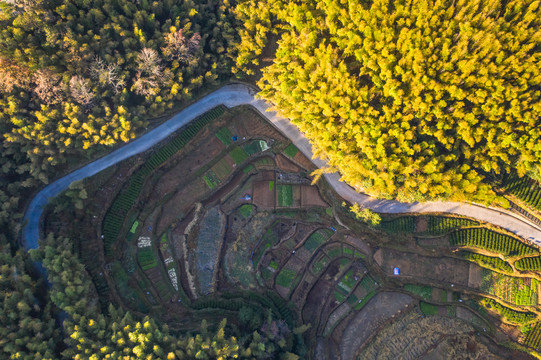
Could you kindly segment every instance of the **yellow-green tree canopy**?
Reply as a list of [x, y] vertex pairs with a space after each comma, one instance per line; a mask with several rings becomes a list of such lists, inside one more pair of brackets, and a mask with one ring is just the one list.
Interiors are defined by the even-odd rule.
[[494, 0], [365, 0], [300, 2], [283, 4], [269, 0], [275, 7], [263, 22], [273, 19], [282, 30], [274, 63], [265, 69], [260, 84], [263, 97], [275, 103], [282, 114], [290, 118], [312, 141], [316, 155], [328, 159], [330, 166], [339, 169], [344, 179], [356, 188], [380, 197], [395, 197], [408, 201], [436, 198], [473, 199], [489, 201], [495, 196], [484, 178], [515, 168], [522, 176], [541, 163], [541, 73], [541, 7], [539, 1], [527, 0], [498, 1]]

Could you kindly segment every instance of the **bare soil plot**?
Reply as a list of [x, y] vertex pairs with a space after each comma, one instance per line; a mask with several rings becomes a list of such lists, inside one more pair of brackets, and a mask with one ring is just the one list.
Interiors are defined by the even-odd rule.
[[354, 314], [344, 330], [337, 328], [333, 333], [333, 339], [339, 344], [341, 359], [345, 360], [354, 359], [357, 351], [366, 340], [386, 321], [390, 319], [397, 313], [405, 308], [415, 300], [409, 296], [401, 293], [385, 292], [380, 292], [375, 296], [364, 306], [362, 310]]
[[475, 288], [477, 289], [480, 288], [482, 281], [483, 269], [479, 266], [477, 264], [471, 263], [469, 269], [468, 283], [468, 287]]
[[275, 185], [273, 180], [269, 181], [258, 181], [253, 183], [253, 203], [260, 207], [266, 209], [270, 209], [275, 207], [275, 188], [274, 190]]
[[305, 299], [309, 291], [316, 281], [318, 279], [313, 275], [310, 272], [306, 271], [302, 279], [292, 295], [291, 300], [295, 305], [298, 311], [300, 311], [305, 303]]
[[196, 137], [196, 141], [192, 143], [189, 147], [184, 149], [179, 153], [178, 162], [170, 169], [161, 176], [159, 181], [152, 185], [152, 191], [156, 194], [155, 197], [159, 199], [164, 195], [173, 191], [183, 184], [191, 180], [197, 171], [206, 164], [211, 161], [223, 151], [226, 147], [212, 133], [208, 133], [206, 137]]
[[365, 242], [359, 238], [354, 236], [348, 235], [347, 234], [344, 240], [345, 242], [352, 245], [356, 250], [360, 250], [362, 252], [367, 255], [371, 255], [371, 249], [369, 245]]
[[270, 138], [279, 141], [284, 141], [287, 139], [282, 135], [271, 125], [258, 114], [253, 108], [247, 106], [243, 106], [232, 110], [233, 112], [237, 112], [238, 114], [233, 114], [232, 128], [232, 132], [240, 138], [247, 137], [247, 139], [256, 138]]
[[323, 336], [328, 336], [332, 332], [336, 325], [346, 317], [352, 310], [352, 309], [347, 302], [344, 302], [332, 312], [327, 321], [323, 332]]
[[286, 172], [288, 172], [297, 173], [302, 171], [302, 168], [297, 165], [281, 154], [277, 154], [275, 158], [276, 164], [280, 169]]
[[298, 151], [294, 157], [293, 160], [297, 163], [303, 168], [309, 170], [307, 171], [312, 171], [316, 169], [316, 167], [307, 157], [303, 155], [301, 151]]
[[179, 191], [164, 204], [162, 208], [162, 212], [157, 227], [157, 231], [160, 233], [164, 231], [168, 226], [176, 221], [179, 217], [189, 212], [193, 205], [195, 203], [201, 199], [208, 190], [205, 184], [201, 178], [197, 178]]
[[301, 200], [301, 207], [326, 207], [330, 206], [321, 198], [318, 188], [314, 186], [301, 185], [300, 189], [301, 195], [300, 194]]
[[307, 324], [308, 323], [312, 324], [312, 329], [317, 329], [318, 321], [320, 316], [322, 312], [322, 308], [326, 302], [329, 297], [333, 295], [334, 284], [330, 281], [325, 279], [326, 276], [322, 276], [316, 283], [309, 292], [306, 298], [306, 301], [303, 309], [302, 314], [303, 323]]
[[471, 263], [453, 258], [439, 257], [429, 257], [411, 253], [406, 253], [391, 249], [385, 248], [380, 248], [373, 257], [386, 274], [393, 275], [395, 266], [399, 268], [401, 277], [410, 277], [424, 279], [451, 284], [459, 284], [468, 287], [469, 271]]
[[416, 219], [415, 228], [415, 232], [422, 233], [426, 232], [428, 226], [428, 222], [427, 217], [423, 216], [417, 216]]
[[449, 247], [450, 243], [447, 235], [444, 236], [432, 238], [417, 238], [417, 242], [420, 246], [431, 247]]

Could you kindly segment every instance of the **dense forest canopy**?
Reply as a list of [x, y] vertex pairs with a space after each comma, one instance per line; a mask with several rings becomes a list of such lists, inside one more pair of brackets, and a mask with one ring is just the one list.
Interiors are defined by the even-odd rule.
[[148, 125], [148, 119], [173, 111], [174, 107], [191, 98], [201, 89], [215, 84], [229, 77], [232, 59], [227, 51], [236, 40], [235, 21], [227, 0], [203, 2], [169, 0], [160, 2], [144, 0], [135, 2], [119, 0], [52, 1], [0, 1], [0, 126], [1, 148], [0, 165], [3, 175], [0, 182], [0, 196], [3, 200], [0, 211], [0, 222], [8, 222], [12, 212], [19, 205], [21, 190], [46, 184], [70, 158], [91, 157], [97, 150], [130, 140]]
[[[541, 85], [541, 9], [539, 1], [524, 0], [402, 0], [289, 2], [268, 0], [263, 3], [246, 1], [238, 6], [237, 12], [243, 20], [242, 39], [237, 65], [238, 72], [249, 63], [257, 62], [271, 32], [279, 36], [274, 63], [264, 69], [260, 83], [262, 97], [275, 103], [279, 111], [298, 125], [312, 142], [317, 155], [328, 159], [330, 167], [338, 169], [348, 183], [375, 196], [410, 201], [438, 198], [471, 199], [490, 201], [495, 197], [488, 182], [498, 175], [515, 169], [521, 175], [538, 173], [541, 160]], [[253, 11], [260, 6], [264, 11]]]

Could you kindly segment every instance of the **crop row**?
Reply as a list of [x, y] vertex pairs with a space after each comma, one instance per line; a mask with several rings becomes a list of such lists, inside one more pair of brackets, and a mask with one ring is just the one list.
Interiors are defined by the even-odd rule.
[[520, 270], [524, 270], [537, 271], [541, 270], [541, 257], [532, 257], [530, 258], [523, 258], [515, 262], [515, 267]]
[[449, 239], [452, 246], [466, 246], [479, 248], [507, 256], [521, 256], [535, 253], [536, 250], [513, 237], [494, 231], [483, 228], [472, 228], [452, 232]]
[[126, 188], [119, 194], [106, 214], [104, 220], [103, 224], [104, 246], [106, 255], [110, 256], [112, 252], [112, 245], [117, 239], [123, 225], [125, 217], [134, 204], [142, 188], [144, 181], [149, 174], [160, 165], [177, 152], [189, 141], [207, 124], [212, 120], [223, 114], [225, 108], [222, 105], [209, 111], [188, 125], [175, 139], [163, 146], [158, 150], [146, 161], [144, 165], [133, 174]]
[[433, 235], [438, 235], [446, 233], [454, 229], [465, 227], [478, 226], [479, 224], [477, 221], [461, 218], [438, 216], [427, 216], [427, 228], [426, 233]]
[[541, 187], [539, 183], [526, 176], [521, 178], [514, 174], [506, 177], [503, 184], [504, 188], [510, 193], [514, 195], [539, 210], [541, 210]]
[[384, 230], [389, 233], [413, 233], [415, 230], [415, 217], [411, 216], [404, 216], [389, 220], [380, 222], [380, 227]]
[[512, 267], [505, 261], [499, 258], [495, 257], [491, 257], [466, 251], [460, 254], [466, 259], [473, 262], [477, 263], [482, 266], [492, 269], [497, 270], [508, 273], [512, 273], [513, 271]]
[[510, 322], [521, 324], [527, 323], [532, 321], [536, 318], [536, 314], [531, 312], [524, 312], [515, 310], [502, 305], [496, 301], [492, 299], [487, 298], [482, 300], [482, 304], [487, 308], [495, 310], [499, 314]]
[[512, 277], [493, 272], [489, 270], [484, 270], [483, 280], [480, 287], [481, 291], [482, 291], [495, 296], [509, 303], [520, 306], [536, 306], [538, 302], [538, 286], [539, 282], [535, 279]]
[[[286, 320], [286, 321], [290, 327], [293, 327], [295, 321], [291, 311], [285, 302], [275, 292], [269, 291], [263, 295], [258, 293], [252, 292], [246, 292], [241, 294], [244, 304], [248, 301], [252, 301], [257, 303], [265, 309], [270, 309], [277, 315], [282, 319]], [[240, 296], [237, 294], [223, 293], [222, 297], [226, 299], [233, 299]]]
[[541, 344], [541, 322], [537, 322], [533, 327], [528, 333], [525, 339], [524, 344], [529, 347], [537, 349]]

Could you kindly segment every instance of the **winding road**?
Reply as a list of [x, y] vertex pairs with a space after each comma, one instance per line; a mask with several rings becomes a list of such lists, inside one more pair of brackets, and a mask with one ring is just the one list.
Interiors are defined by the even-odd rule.
[[[274, 112], [268, 111], [271, 105], [264, 101], [254, 98], [258, 90], [243, 84], [231, 84], [223, 87], [209, 94], [187, 107], [163, 124], [105, 156], [53, 182], [40, 191], [31, 201], [25, 213], [22, 235], [22, 242], [26, 250], [38, 248], [40, 218], [47, 203], [66, 189], [71, 183], [93, 175], [136, 154], [143, 152], [165, 139], [172, 133], [184, 126], [200, 115], [221, 104], [229, 108], [241, 105], [251, 105], [265, 118], [269, 121], [284, 134], [318, 167], [324, 167], [327, 163], [319, 159], [312, 159], [312, 149], [310, 143], [290, 121]], [[470, 217], [500, 226], [541, 247], [541, 228], [525, 219], [508, 211], [471, 204], [451, 202], [404, 203], [388, 200], [378, 200], [364, 194], [357, 193], [352, 187], [341, 181], [338, 173], [324, 175], [327, 181], [341, 197], [352, 203], [357, 203], [380, 213], [451, 213]]]

